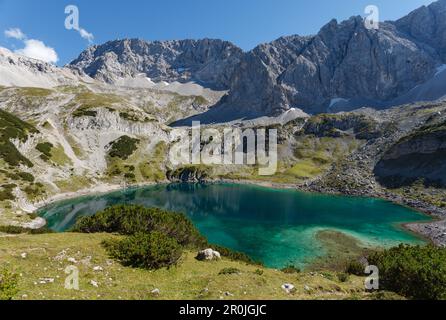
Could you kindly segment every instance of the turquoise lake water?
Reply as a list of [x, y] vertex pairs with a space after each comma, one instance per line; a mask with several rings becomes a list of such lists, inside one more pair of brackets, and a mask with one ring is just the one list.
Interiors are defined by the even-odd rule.
[[388, 247], [404, 243], [423, 243], [421, 239], [401, 228], [401, 223], [428, 220], [426, 216], [412, 210], [380, 199], [348, 197], [306, 193], [290, 190], [280, 190], [249, 185], [227, 184], [172, 184], [137, 188], [103, 195], [84, 197], [56, 203], [40, 210], [39, 214], [47, 219], [50, 228], [57, 231], [64, 231], [71, 227], [78, 216], [91, 215], [109, 206], [117, 204], [136, 204], [181, 212], [189, 216], [199, 230], [213, 243], [246, 253], [255, 259], [262, 261], [266, 266], [279, 268], [289, 264], [303, 266], [314, 258], [325, 254], [325, 249], [315, 236], [319, 230], [337, 230], [355, 237], [365, 245], [376, 247]]

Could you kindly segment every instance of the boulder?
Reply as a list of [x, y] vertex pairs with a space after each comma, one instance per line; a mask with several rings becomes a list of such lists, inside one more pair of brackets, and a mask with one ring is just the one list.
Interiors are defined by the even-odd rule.
[[198, 252], [196, 259], [200, 261], [205, 261], [220, 260], [221, 258], [221, 257], [220, 253], [210, 248]]
[[285, 283], [287, 284], [283, 284], [281, 287], [285, 292], [289, 294], [293, 292], [295, 290], [295, 286], [293, 284]]

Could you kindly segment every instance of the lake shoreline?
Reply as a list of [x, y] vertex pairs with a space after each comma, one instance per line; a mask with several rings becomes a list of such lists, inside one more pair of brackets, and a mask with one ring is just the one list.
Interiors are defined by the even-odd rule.
[[237, 183], [255, 185], [272, 188], [283, 189], [290, 189], [309, 193], [357, 197], [367, 197], [384, 200], [416, 211], [432, 219], [431, 221], [419, 222], [410, 222], [400, 224], [405, 230], [416, 235], [421, 238], [437, 246], [446, 247], [446, 209], [442, 209], [420, 201], [415, 201], [387, 192], [376, 193], [366, 192], [360, 192], [356, 193], [352, 192], [347, 193], [334, 190], [325, 190], [309, 188], [303, 185], [295, 184], [285, 184], [268, 181], [245, 180], [225, 179], [221, 179], [217, 181], [232, 183]]
[[[432, 211], [432, 206], [417, 202], [415, 206], [413, 202], [400, 196], [398, 197], [390, 193], [372, 194], [355, 194], [324, 190], [324, 191], [313, 190], [304, 186], [297, 184], [276, 183], [271, 181], [261, 181], [245, 179], [241, 180], [219, 178], [221, 179], [212, 179], [196, 183], [214, 184], [223, 183], [228, 183], [244, 185], [250, 185], [281, 190], [293, 190], [301, 192], [316, 194], [324, 194], [336, 196], [363, 197], [367, 197], [384, 200], [416, 211], [429, 217], [434, 220], [422, 222], [410, 222], [399, 224], [405, 231], [416, 235], [421, 239], [439, 246], [446, 246], [446, 238], [437, 236], [446, 234], [446, 224], [445, 213], [439, 214]], [[174, 182], [166, 180], [165, 181], [134, 184], [125, 187], [115, 184], [100, 184], [90, 188], [77, 191], [58, 194], [50, 197], [42, 201], [32, 204], [34, 214], [43, 208], [56, 203], [78, 198], [92, 196], [99, 196], [122, 190], [135, 188], [169, 184]]]

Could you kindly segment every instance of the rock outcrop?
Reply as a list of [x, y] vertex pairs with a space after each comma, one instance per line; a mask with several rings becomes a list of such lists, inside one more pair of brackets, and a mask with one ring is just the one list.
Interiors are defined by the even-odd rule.
[[219, 252], [212, 250], [214, 249], [209, 248], [201, 251], [197, 253], [196, 259], [200, 261], [207, 261], [220, 260], [221, 258], [221, 256]]
[[304, 134], [312, 134], [319, 137], [329, 136], [330, 137], [339, 137], [345, 132], [352, 131], [358, 139], [363, 139], [370, 140], [379, 137], [382, 133], [382, 129], [380, 128], [375, 120], [368, 116], [360, 114], [354, 114], [346, 113], [344, 114], [321, 114], [308, 119], [303, 128]]
[[398, 29], [417, 41], [425, 44], [434, 49], [441, 59], [443, 63], [446, 63], [446, 4], [446, 0], [440, 0], [428, 6], [423, 6], [404, 17], [398, 20], [394, 23]]
[[341, 23], [333, 20], [321, 29], [316, 36], [309, 38], [294, 37], [284, 38], [267, 45], [261, 45], [245, 56], [241, 66], [233, 76], [229, 95], [218, 107], [218, 112], [229, 113], [224, 109], [229, 109], [235, 114], [239, 114], [239, 110], [249, 110], [248, 117], [266, 114], [278, 114], [290, 108], [298, 108], [308, 113], [313, 113], [348, 110], [364, 106], [371, 106], [382, 108], [392, 104], [393, 100], [430, 79], [441, 62], [436, 51], [424, 44], [420, 43], [403, 33], [392, 23], [382, 23], [379, 30], [366, 30], [362, 17], [353, 17]]
[[417, 180], [422, 179], [425, 184], [430, 184], [446, 186], [446, 122], [441, 122], [436, 124], [426, 126], [406, 137], [402, 139], [388, 150], [376, 166], [374, 172], [382, 184], [391, 187], [396, 187], [412, 183]]
[[187, 166], [185, 167], [180, 167], [174, 170], [169, 170], [166, 174], [168, 180], [172, 182], [200, 183], [205, 182], [209, 177], [209, 168], [205, 167], [195, 166]]
[[142, 74], [155, 82], [166, 81], [170, 82], [177, 81], [184, 82], [195, 81], [216, 89], [224, 89], [228, 87], [230, 77], [235, 67], [238, 63], [242, 55], [242, 50], [229, 42], [211, 39], [195, 40], [163, 41], [148, 42], [136, 39], [127, 39], [108, 42], [102, 45], [93, 46], [85, 51], [75, 60], [69, 64], [69, 68], [81, 70], [92, 77], [110, 83], [114, 83], [121, 78], [135, 77]]

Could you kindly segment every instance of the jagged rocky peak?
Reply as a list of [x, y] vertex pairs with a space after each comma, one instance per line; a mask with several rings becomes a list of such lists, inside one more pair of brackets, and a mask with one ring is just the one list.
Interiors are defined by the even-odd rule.
[[231, 79], [230, 86], [230, 94], [226, 104], [233, 104], [251, 110], [254, 116], [265, 111], [275, 111], [279, 112], [287, 107], [284, 103], [284, 98], [280, 89], [280, 77], [287, 68], [295, 63], [302, 51], [312, 39], [311, 37], [303, 37], [296, 35], [280, 38], [270, 43], [262, 44], [245, 54]]
[[70, 67], [82, 70], [92, 77], [113, 84], [118, 78], [134, 77], [143, 74], [154, 81], [166, 81], [170, 82], [177, 81], [185, 82], [190, 81], [196, 81], [218, 89], [227, 89], [228, 81], [233, 70], [243, 54], [242, 50], [231, 43], [226, 41], [210, 39], [196, 40], [157, 41], [151, 42], [135, 39], [126, 39], [108, 42], [102, 45], [94, 46], [83, 52], [77, 59], [70, 63]]
[[305, 37], [296, 35], [283, 37], [269, 43], [259, 45], [247, 53], [228, 42], [211, 39], [152, 42], [137, 40], [120, 40], [93, 47], [82, 53], [79, 58], [71, 63], [69, 67], [79, 69], [97, 79], [111, 83], [118, 83], [119, 79], [142, 76], [151, 78], [155, 81], [180, 82], [196, 81], [213, 89], [228, 90], [228, 94], [208, 112], [199, 117], [203, 122], [219, 122], [265, 116], [275, 116], [292, 109], [300, 109], [307, 113], [348, 111], [362, 107], [386, 108], [391, 106], [418, 101], [431, 101], [446, 97], [446, 85], [444, 81], [446, 74], [446, 0], [441, 0], [426, 7], [421, 7], [400, 20], [380, 23], [379, 30], [366, 29], [362, 16], [355, 16], [341, 22], [333, 20], [326, 24], [316, 35]]
[[436, 50], [444, 63], [446, 63], [446, 0], [440, 0], [427, 6], [423, 6], [415, 10], [406, 16], [396, 21], [395, 24], [398, 28], [400, 30], [404, 32], [417, 41], [424, 43]]
[[287, 97], [292, 105], [307, 107], [313, 106], [317, 109], [328, 105], [333, 98], [353, 99], [359, 97], [363, 100], [368, 100], [382, 102], [395, 98], [411, 89], [420, 83], [426, 81], [433, 71], [436, 65], [436, 61], [429, 53], [419, 49], [416, 43], [409, 40], [399, 33], [393, 25], [381, 23], [379, 30], [372, 30], [366, 29], [362, 18], [358, 16], [340, 23], [334, 20], [324, 26], [318, 34], [302, 53], [295, 64], [286, 70], [282, 76], [283, 86], [293, 88], [287, 91]]
[[248, 110], [244, 113], [249, 116], [274, 115], [292, 108], [299, 108], [309, 113], [327, 112], [338, 101], [343, 101], [346, 110], [367, 105], [382, 107], [430, 78], [439, 64], [437, 56], [433, 50], [426, 50], [414, 40], [398, 30], [396, 26], [390, 23], [381, 23], [379, 30], [370, 30], [366, 28], [362, 17], [356, 16], [342, 22], [333, 20], [324, 26], [317, 35], [310, 37], [293, 36], [281, 38], [268, 44], [262, 44], [244, 55], [231, 80], [230, 94], [218, 107], [216, 114], [236, 114], [240, 117], [240, 110]]

